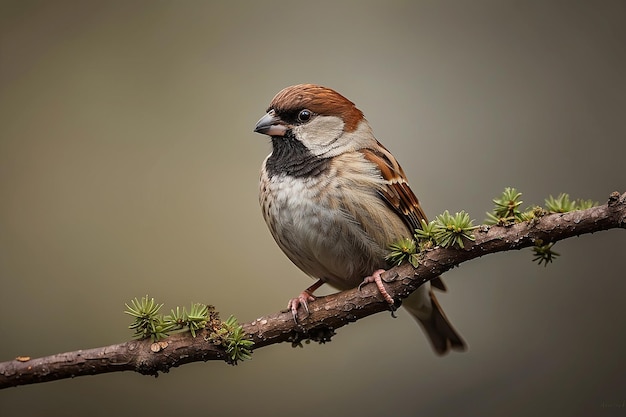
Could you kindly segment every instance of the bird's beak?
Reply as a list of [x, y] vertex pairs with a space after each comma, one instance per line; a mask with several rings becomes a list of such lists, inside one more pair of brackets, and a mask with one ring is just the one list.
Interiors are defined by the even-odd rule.
[[274, 110], [270, 110], [267, 114], [262, 117], [257, 123], [255, 127], [254, 132], [263, 134], [271, 136], [284, 136], [288, 129], [284, 122], [275, 114]]

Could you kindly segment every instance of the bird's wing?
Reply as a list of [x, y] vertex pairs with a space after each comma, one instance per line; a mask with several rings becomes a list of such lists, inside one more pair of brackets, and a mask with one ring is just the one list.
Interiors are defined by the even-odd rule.
[[[385, 181], [385, 186], [380, 189], [379, 193], [381, 197], [402, 219], [407, 226], [412, 231], [422, 228], [421, 220], [427, 221], [427, 218], [421, 207], [417, 198], [411, 189], [409, 185], [403, 170], [395, 158], [382, 144], [378, 143], [377, 149], [366, 148], [360, 150], [367, 160], [375, 164], [378, 168], [382, 177]], [[431, 285], [443, 291], [447, 288], [439, 276], [431, 281]]]

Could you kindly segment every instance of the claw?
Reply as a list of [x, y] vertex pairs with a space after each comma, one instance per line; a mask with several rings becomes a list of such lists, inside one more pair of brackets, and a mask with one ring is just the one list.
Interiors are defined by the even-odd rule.
[[312, 302], [316, 299], [313, 293], [314, 291], [324, 284], [324, 280], [318, 280], [312, 285], [306, 289], [297, 297], [290, 300], [287, 307], [291, 312], [295, 323], [298, 324], [298, 308], [302, 305], [309, 316], [308, 302]]
[[290, 300], [289, 301], [287, 308], [291, 311], [293, 318], [296, 323], [298, 322], [298, 309], [301, 305], [308, 315], [309, 313], [308, 302], [313, 302], [316, 298], [307, 290], [305, 290], [297, 297]]

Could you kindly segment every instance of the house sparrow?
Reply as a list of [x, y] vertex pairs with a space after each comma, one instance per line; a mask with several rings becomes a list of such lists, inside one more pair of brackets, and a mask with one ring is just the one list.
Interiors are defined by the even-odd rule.
[[[314, 300], [313, 292], [325, 282], [341, 291], [374, 281], [387, 301], [394, 304], [384, 288], [380, 275], [384, 270], [389, 245], [404, 237], [410, 238], [426, 217], [408, 184], [404, 172], [392, 154], [376, 140], [362, 112], [350, 101], [332, 89], [308, 83], [285, 88], [274, 97], [266, 113], [258, 122], [254, 131], [271, 137], [272, 151], [262, 164], [260, 184], [260, 203], [265, 220], [276, 242], [294, 264], [317, 281], [288, 303], [296, 320], [299, 307], [308, 311], [307, 303]], [[430, 287], [446, 290], [440, 277], [422, 285], [403, 302], [404, 306], [423, 328], [436, 352], [443, 355], [451, 349], [465, 350], [465, 343], [446, 318]]]

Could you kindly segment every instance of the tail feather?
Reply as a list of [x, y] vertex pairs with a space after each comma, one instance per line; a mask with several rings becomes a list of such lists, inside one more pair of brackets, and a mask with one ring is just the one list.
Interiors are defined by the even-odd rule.
[[430, 281], [431, 287], [433, 287], [445, 292], [447, 290], [446, 286], [441, 278], [442, 277], [436, 277]]
[[[463, 351], [467, 350], [467, 345], [448, 320], [444, 313], [435, 296], [428, 287], [423, 290], [418, 289], [415, 294], [408, 298], [403, 305], [417, 321], [427, 335], [432, 346], [436, 353], [442, 355], [447, 354], [450, 350]], [[420, 301], [417, 297], [423, 298]]]

